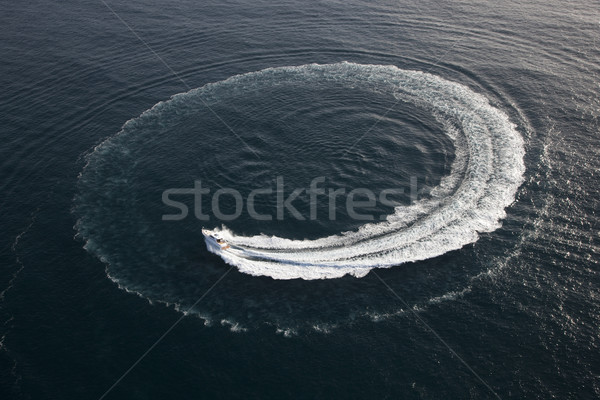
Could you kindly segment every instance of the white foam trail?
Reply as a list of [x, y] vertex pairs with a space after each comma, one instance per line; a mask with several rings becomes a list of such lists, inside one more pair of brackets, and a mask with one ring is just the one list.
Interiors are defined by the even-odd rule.
[[[220, 230], [223, 237], [231, 244], [241, 248], [228, 251], [211, 250], [244, 273], [270, 276], [276, 279], [315, 279], [336, 278], [348, 274], [360, 277], [366, 275], [371, 268], [384, 267], [431, 258], [462, 247], [477, 240], [480, 232], [489, 232], [497, 229], [505, 215], [504, 209], [513, 202], [516, 191], [522, 182], [525, 169], [523, 161], [524, 147], [522, 138], [505, 113], [491, 105], [485, 97], [458, 83], [451, 82], [431, 74], [400, 69], [394, 66], [366, 65], [340, 63], [327, 65], [314, 64], [295, 67], [281, 67], [233, 77], [221, 83], [231, 84], [232, 90], [244, 90], [250, 83], [258, 81], [318, 83], [331, 82], [383, 93], [390, 93], [399, 99], [412, 102], [428, 110], [444, 125], [446, 134], [454, 141], [457, 156], [451, 171], [432, 192], [432, 198], [417, 202], [407, 207], [399, 207], [382, 223], [365, 225], [355, 231], [313, 240], [295, 240], [263, 235], [249, 237], [239, 236], [226, 229]], [[200, 89], [203, 96], [210, 96], [213, 86], [208, 85]], [[181, 96], [195, 95], [194, 91]]]

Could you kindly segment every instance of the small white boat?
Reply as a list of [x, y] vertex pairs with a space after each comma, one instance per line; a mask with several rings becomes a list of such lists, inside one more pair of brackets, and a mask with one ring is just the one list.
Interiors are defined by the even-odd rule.
[[213, 232], [207, 229], [202, 229], [202, 234], [204, 235], [206, 244], [209, 250], [215, 249], [226, 250], [230, 248], [229, 244], [216, 232]]

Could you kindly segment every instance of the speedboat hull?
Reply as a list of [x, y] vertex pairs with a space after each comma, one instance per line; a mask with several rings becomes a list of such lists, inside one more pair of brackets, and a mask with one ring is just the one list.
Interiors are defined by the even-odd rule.
[[203, 237], [204, 235], [206, 245], [208, 250], [214, 253], [221, 251], [226, 250], [230, 248], [229, 244], [217, 233], [206, 229], [202, 229]]

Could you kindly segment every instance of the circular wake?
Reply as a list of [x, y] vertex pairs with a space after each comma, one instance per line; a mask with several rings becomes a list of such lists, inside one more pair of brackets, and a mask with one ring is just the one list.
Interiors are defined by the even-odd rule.
[[219, 230], [222, 237], [235, 247], [225, 251], [208, 247], [228, 263], [236, 266], [244, 273], [270, 276], [276, 279], [313, 279], [336, 278], [349, 274], [359, 277], [366, 275], [371, 268], [386, 267], [434, 257], [476, 241], [479, 233], [492, 231], [498, 228], [505, 213], [504, 209], [514, 201], [515, 194], [523, 179], [524, 167], [524, 147], [522, 138], [505, 113], [489, 104], [486, 98], [461, 85], [424, 72], [403, 70], [393, 66], [360, 65], [348, 63], [276, 68], [231, 78], [243, 88], [245, 82], [267, 75], [276, 82], [301, 79], [308, 84], [312, 82], [333, 81], [342, 85], [391, 94], [399, 101], [410, 102], [428, 110], [445, 127], [444, 131], [455, 144], [456, 156], [451, 171], [431, 193], [430, 197], [407, 206], [398, 206], [385, 222], [363, 225], [355, 232], [349, 232], [313, 240], [294, 240], [265, 235], [239, 236], [227, 229]]
[[[265, 181], [268, 170], [281, 153], [284, 159], [274, 171], [293, 163], [288, 159], [301, 149], [299, 161], [324, 149], [350, 161], [340, 168], [340, 176], [348, 176], [357, 168], [368, 172], [369, 164], [352, 164], [352, 158], [379, 128], [380, 148], [369, 157], [371, 161], [390, 151], [414, 142], [418, 148], [433, 147], [443, 139], [454, 145], [454, 157], [449, 167], [423, 199], [387, 210], [382, 222], [362, 225], [348, 223], [341, 234], [332, 234], [310, 240], [296, 240], [275, 235], [238, 235], [226, 228], [219, 229], [221, 235], [232, 247], [226, 251], [208, 248], [244, 273], [282, 279], [319, 279], [366, 275], [371, 268], [384, 267], [435, 257], [477, 240], [479, 233], [496, 230], [523, 179], [524, 169], [524, 146], [522, 138], [505, 113], [491, 105], [486, 98], [463, 85], [426, 73], [379, 65], [345, 63], [272, 68], [237, 76], [174, 96], [126, 123], [121, 132], [94, 148], [81, 175], [74, 209], [79, 218], [77, 228], [88, 249], [107, 263], [109, 276], [129, 290], [140, 292], [156, 291], [161, 299], [180, 300], [178, 274], [192, 274], [197, 281], [197, 270], [187, 271], [187, 266], [200, 250], [194, 243], [201, 238], [199, 222], [182, 227], [161, 221], [156, 205], [162, 191], [169, 187], [186, 187], [201, 175], [212, 178], [215, 185]], [[325, 134], [309, 136], [318, 126], [285, 136], [273, 121], [286, 119], [277, 113], [281, 104], [290, 104], [285, 116], [297, 114], [305, 122], [292, 100], [303, 96], [314, 101], [314, 106], [302, 105], [318, 123], [326, 126]], [[405, 109], [402, 121], [430, 119], [408, 138], [399, 135], [397, 121], [388, 121], [394, 108]], [[229, 131], [217, 136], [209, 133], [224, 128], [207, 110], [207, 105], [219, 115], [231, 113], [224, 118], [238, 131], [246, 131], [247, 149]], [[387, 164], [368, 176], [380, 180], [379, 187], [408, 171]], [[364, 105], [347, 107], [336, 97], [339, 89], [343, 98], [350, 90], [368, 100]], [[332, 111], [319, 106], [331, 92], [335, 106]], [[322, 161], [318, 155], [301, 166], [307, 170]], [[372, 104], [380, 98], [392, 98], [392, 107]], [[428, 130], [426, 142], [419, 142], [418, 130], [425, 126]], [[346, 136], [353, 125], [361, 128], [349, 140]], [[264, 132], [280, 134], [279, 142]], [[437, 168], [430, 160], [429, 173]], [[335, 130], [338, 125], [344, 127], [340, 135]], [[316, 221], [325, 227], [330, 221]], [[427, 128], [435, 123], [441, 129]], [[275, 110], [265, 117], [264, 110]]]

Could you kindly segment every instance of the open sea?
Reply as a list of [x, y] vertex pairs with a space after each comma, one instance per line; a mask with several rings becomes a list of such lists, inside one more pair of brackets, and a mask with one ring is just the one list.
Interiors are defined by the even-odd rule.
[[[34, 0], [0, 5], [0, 191], [0, 399], [499, 399], [597, 399], [600, 393], [600, 7], [596, 1], [465, 2], [343, 1], [131, 1], [97, 0], [46, 2]], [[224, 250], [209, 235], [224, 239]]]

